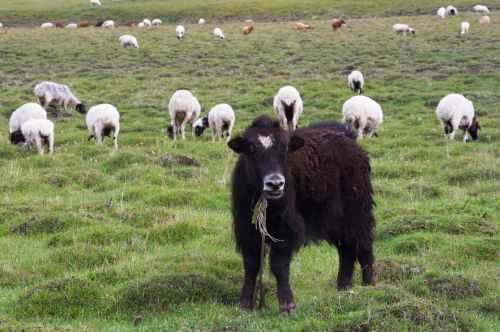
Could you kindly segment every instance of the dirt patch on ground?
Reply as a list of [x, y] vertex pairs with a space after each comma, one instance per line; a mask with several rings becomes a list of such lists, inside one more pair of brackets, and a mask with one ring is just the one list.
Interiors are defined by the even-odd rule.
[[177, 155], [167, 154], [158, 159], [158, 163], [162, 166], [165, 167], [171, 167], [176, 165], [191, 166], [199, 167], [201, 165], [198, 161], [193, 158], [187, 156], [181, 155]]
[[450, 299], [455, 299], [481, 296], [483, 292], [480, 287], [477, 281], [469, 279], [459, 275], [448, 275], [446, 276], [429, 276], [424, 279], [424, 282], [426, 286], [432, 293], [439, 294]]
[[10, 234], [23, 235], [49, 234], [59, 232], [63, 230], [66, 226], [66, 224], [55, 217], [50, 218], [48, 217], [40, 217], [34, 214], [31, 218], [24, 222], [14, 225], [10, 229]]
[[419, 275], [424, 272], [423, 267], [419, 266], [413, 262], [402, 262], [391, 260], [385, 259], [381, 259], [376, 261], [375, 268], [375, 274], [378, 282], [383, 281], [390, 283], [396, 283], [413, 278], [414, 276]]

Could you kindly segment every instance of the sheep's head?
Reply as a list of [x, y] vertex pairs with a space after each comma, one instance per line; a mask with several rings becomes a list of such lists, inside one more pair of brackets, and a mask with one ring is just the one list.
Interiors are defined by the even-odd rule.
[[415, 29], [409, 28], [409, 32], [414, 35], [416, 34], [416, 33]]
[[467, 129], [467, 130], [471, 136], [472, 140], [474, 140], [474, 141], [478, 139], [478, 132], [481, 128], [479, 123], [476, 119], [476, 117], [474, 117], [471, 124]]
[[205, 129], [209, 128], [209, 124], [208, 117], [204, 117], [199, 119], [195, 122], [194, 127], [195, 135], [198, 137], [202, 135], [205, 130]]
[[25, 139], [21, 131], [22, 130], [18, 130], [11, 133], [10, 132], [10, 137], [9, 137], [11, 144], [17, 144], [24, 143], [25, 141]]
[[77, 112], [82, 113], [80, 114], [85, 114], [86, 112], [86, 107], [84, 103], [80, 103], [78, 104], [77, 104], [75, 108], [76, 108]]

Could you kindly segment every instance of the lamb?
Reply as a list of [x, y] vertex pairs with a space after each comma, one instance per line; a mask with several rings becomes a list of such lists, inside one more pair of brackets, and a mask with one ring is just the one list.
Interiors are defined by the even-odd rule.
[[123, 35], [119, 37], [119, 39], [120, 45], [124, 48], [131, 47], [135, 48], [139, 48], [139, 45], [137, 40], [134, 36], [130, 35]]
[[445, 138], [454, 139], [456, 132], [460, 127], [464, 132], [463, 142], [466, 143], [469, 139], [469, 133], [473, 141], [477, 140], [478, 136], [478, 132], [481, 128], [476, 118], [473, 103], [462, 95], [453, 93], [446, 96], [440, 101], [436, 109], [436, 114], [440, 122], [442, 128], [444, 132]]
[[[168, 135], [175, 140], [177, 139], [177, 134], [181, 134], [183, 139], [185, 139], [185, 127], [188, 122], [195, 123], [201, 112], [201, 106], [199, 102], [189, 90], [176, 90], [170, 99], [168, 109], [171, 120], [171, 125], [167, 129]], [[194, 125], [193, 127], [193, 137], [194, 135]]]
[[225, 38], [224, 34], [222, 30], [220, 28], [216, 27], [213, 32], [214, 36], [222, 40]]
[[162, 24], [162, 20], [157, 18], [158, 19], [153, 19], [152, 22], [152, 26], [157, 27], [158, 27]]
[[118, 137], [120, 129], [120, 116], [118, 110], [113, 105], [107, 104], [100, 104], [90, 108], [86, 116], [86, 123], [89, 133], [90, 133], [89, 140], [93, 138], [97, 144], [102, 144], [105, 136], [112, 137], [114, 150], [118, 150]]
[[101, 27], [104, 28], [114, 28], [115, 26], [115, 22], [112, 20], [106, 20], [102, 23]]
[[50, 28], [54, 28], [55, 26], [54, 24], [50, 22], [45, 22], [47, 23], [42, 23], [40, 26], [40, 28], [45, 29]]
[[491, 21], [489, 16], [483, 16], [479, 18], [479, 23], [482, 25], [489, 24], [490, 22]]
[[335, 19], [337, 18], [333, 19], [332, 20], [330, 24], [332, 28], [334, 31], [342, 27], [346, 22], [342, 19]]
[[362, 139], [365, 134], [370, 138], [375, 135], [377, 130], [383, 121], [383, 112], [381, 106], [369, 97], [363, 96], [354, 96], [344, 103], [342, 108], [343, 118], [342, 122], [348, 124], [353, 128], [358, 131], [358, 139]]
[[[232, 175], [232, 204], [233, 226], [237, 247], [243, 258], [244, 276], [240, 296], [240, 307], [244, 309], [255, 309], [255, 286], [261, 264], [262, 236], [267, 234], [265, 241], [270, 247], [269, 257], [271, 270], [277, 281], [277, 294], [280, 312], [289, 314], [296, 309], [293, 292], [289, 280], [291, 261], [295, 253], [308, 242], [324, 241], [337, 248], [339, 259], [337, 286], [339, 290], [352, 288], [355, 263], [359, 261], [363, 285], [373, 285], [373, 270], [374, 256], [373, 252], [374, 230], [376, 222], [373, 212], [374, 203], [369, 156], [353, 139], [343, 133], [349, 129], [336, 130], [340, 125], [330, 127], [328, 124], [298, 129], [292, 134], [282, 129], [278, 122], [264, 116], [256, 119], [243, 134], [230, 140], [227, 146], [240, 155]], [[260, 224], [260, 215], [265, 216], [265, 232], [258, 230], [256, 226]], [[332, 268], [325, 265], [325, 272]]]
[[39, 104], [33, 103], [26, 103], [15, 110], [11, 115], [9, 121], [9, 139], [12, 144], [24, 143], [25, 139], [22, 133], [21, 128], [23, 124], [30, 119], [47, 119], [47, 112]]
[[209, 111], [208, 116], [199, 119], [195, 122], [194, 126], [195, 136], [201, 136], [206, 128], [212, 128], [212, 141], [215, 142], [215, 138], [217, 135], [219, 142], [224, 136], [225, 133], [227, 137], [228, 142], [231, 138], [232, 130], [234, 126], [235, 122], [235, 114], [231, 106], [227, 104], [218, 104]]
[[402, 24], [398, 23], [400, 24], [394, 24], [393, 27], [393, 31], [398, 34], [402, 34], [405, 35], [408, 33], [414, 34], [416, 33], [415, 29], [414, 29], [410, 27], [406, 24]]
[[68, 24], [67, 23], [66, 28], [68, 28], [73, 29], [78, 28], [78, 24], [73, 22], [72, 22]]
[[451, 5], [450, 5], [446, 7], [446, 14], [450, 16], [458, 15], [458, 11], [457, 8]]
[[490, 13], [490, 11], [488, 7], [484, 5], [476, 5], [473, 7], [473, 11], [479, 13]]
[[185, 30], [184, 26], [180, 25], [179, 24], [176, 28], [176, 36], [178, 40], [182, 40], [183, 39], [185, 34]]
[[42, 156], [44, 153], [44, 149], [43, 145], [47, 145], [50, 154], [54, 153], [53, 152], [54, 146], [54, 123], [46, 119], [34, 119], [32, 118], [22, 124], [21, 129], [22, 134], [25, 139], [25, 145], [30, 149], [32, 145], [36, 145], [38, 153]]
[[464, 34], [469, 33], [470, 26], [469, 22], [464, 21], [464, 22], [461, 23], [459, 32], [461, 36], [462, 35], [466, 35]]
[[446, 8], [444, 7], [440, 7], [437, 11], [437, 16], [443, 19], [446, 17]]
[[90, 5], [93, 7], [99, 7], [103, 5], [101, 3], [100, 0], [90, 0]]
[[283, 129], [288, 130], [295, 130], [297, 127], [299, 119], [303, 112], [303, 102], [300, 94], [297, 89], [292, 86], [283, 86], [274, 97], [273, 105], [274, 109], [278, 116], [281, 125]]
[[361, 94], [363, 93], [364, 82], [364, 78], [361, 72], [356, 70], [357, 71], [352, 71], [348, 77], [348, 85], [351, 90], [356, 93]]
[[206, 22], [207, 21], [203, 18], [200, 18], [198, 22], [199, 25], [204, 25]]
[[63, 106], [65, 111], [67, 111], [68, 106], [74, 107], [78, 112], [83, 114], [86, 112], [86, 108], [84, 104], [77, 98], [76, 98], [67, 85], [60, 84], [53, 82], [48, 81], [44, 81], [36, 85], [34, 89], [34, 93], [38, 98], [41, 105], [47, 110], [50, 106]]

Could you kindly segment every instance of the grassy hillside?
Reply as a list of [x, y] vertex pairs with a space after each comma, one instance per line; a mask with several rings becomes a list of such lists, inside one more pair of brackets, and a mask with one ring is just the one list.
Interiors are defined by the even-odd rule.
[[[243, 38], [239, 24], [223, 24], [227, 39], [223, 43], [212, 39], [211, 27], [188, 26], [188, 36], [182, 43], [175, 39], [173, 26], [144, 30], [120, 28], [112, 30], [88, 29], [71, 31], [30, 29], [14, 29], [0, 35], [0, 246], [0, 330], [15, 331], [377, 331], [489, 331], [500, 330], [500, 238], [500, 97], [499, 93], [500, 15], [492, 15], [494, 24], [481, 30], [472, 13], [443, 21], [430, 17], [395, 17], [358, 19], [334, 34], [326, 21], [311, 21], [315, 28], [311, 33], [297, 33], [285, 23], [258, 24], [253, 34]], [[346, 86], [346, 76], [355, 67], [363, 71], [367, 80], [366, 93], [382, 104], [386, 116], [378, 138], [361, 142], [371, 157], [377, 206], [375, 212], [378, 221], [376, 251], [378, 282], [375, 287], [361, 287], [358, 269], [353, 292], [336, 292], [334, 278], [339, 264], [335, 251], [326, 245], [306, 247], [295, 259], [290, 272], [298, 306], [297, 313], [285, 319], [278, 314], [274, 280], [267, 271], [268, 307], [261, 312], [240, 312], [237, 301], [242, 280], [241, 259], [234, 250], [229, 209], [229, 176], [236, 157], [222, 144], [211, 144], [209, 137], [173, 143], [163, 136], [167, 121], [166, 104], [172, 92], [181, 86], [193, 90], [206, 111], [218, 102], [229, 102], [237, 111], [237, 131], [241, 131], [257, 114], [272, 114], [272, 97], [281, 85], [292, 83], [304, 94], [305, 110], [301, 125], [323, 119], [340, 119], [341, 104], [352, 95]], [[99, 147], [88, 141], [83, 117], [76, 113], [56, 120], [56, 153], [44, 158], [7, 143], [7, 125], [10, 112], [22, 104], [34, 100], [32, 90], [37, 81], [48, 79], [70, 84], [79, 97], [91, 105], [103, 102], [115, 103], [122, 115], [121, 149], [112, 154], [110, 143]], [[475, 103], [482, 127], [478, 143], [445, 142], [433, 110], [441, 97], [450, 92], [462, 92]], [[407, 21], [419, 31], [415, 38], [394, 36], [389, 29], [396, 21]], [[119, 48], [117, 38], [123, 33], [134, 33], [142, 47], [137, 50]], [[472, 21], [471, 36], [457, 38], [457, 26], [464, 17]], [[198, 165], [188, 166], [176, 161], [176, 155], [194, 158]]]
[[[102, 8], [91, 8], [88, 0], [3, 0], [0, 9], [0, 21], [6, 22], [10, 24], [33, 24], [53, 20], [68, 20], [87, 19], [91, 20], [108, 19], [125, 22], [129, 20], [137, 20], [146, 17], [159, 17], [168, 22], [195, 22], [200, 17], [221, 21], [244, 17], [251, 17], [261, 20], [271, 21], [304, 17], [309, 19], [313, 16], [329, 18], [333, 15], [345, 15], [357, 17], [368, 15], [408, 14], [423, 13], [434, 13], [438, 6], [434, 0], [423, 0], [411, 2], [402, 0], [355, 1], [347, 0], [243, 0], [190, 0], [186, 1], [168, 0], [102, 0]], [[478, 1], [472, 0], [456, 0], [453, 5], [469, 9]], [[500, 1], [496, 0], [488, 3], [492, 8], [500, 7]]]

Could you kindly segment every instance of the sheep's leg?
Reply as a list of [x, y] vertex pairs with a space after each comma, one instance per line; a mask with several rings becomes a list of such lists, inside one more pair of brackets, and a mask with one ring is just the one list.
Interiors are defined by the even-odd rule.
[[212, 142], [215, 142], [216, 140], [216, 129], [214, 128], [212, 128]]
[[277, 244], [271, 247], [270, 258], [270, 264], [271, 270], [277, 280], [278, 292], [278, 297], [280, 312], [284, 314], [290, 314], [296, 307], [292, 290], [291, 289], [289, 281], [289, 272], [292, 255], [292, 248], [279, 248]]
[[230, 125], [227, 132], [228, 134], [227, 140], [225, 141], [229, 142], [231, 140], [232, 132], [234, 126], [234, 122], [233, 120], [230, 124]]
[[47, 111], [49, 107], [51, 102], [52, 102], [52, 97], [50, 96], [46, 96], [44, 99], [44, 101], [43, 108]]
[[449, 136], [451, 140], [454, 140], [456, 132], [459, 127], [460, 123], [460, 119], [457, 120], [453, 119], [451, 121], [452, 131]]
[[119, 127], [115, 127], [113, 130], [113, 144], [115, 152], [117, 149], [118, 151], [118, 135], [120, 130]]
[[469, 139], [467, 129], [464, 129], [464, 133], [463, 142], [466, 143], [467, 143], [467, 142]]
[[216, 128], [218, 140], [218, 142], [220, 142], [223, 136], [223, 132], [222, 125], [217, 125]]
[[447, 127], [447, 126], [443, 120], [439, 119], [440, 123], [441, 126], [444, 133], [444, 137], [447, 138], [448, 138]]
[[281, 124], [281, 125], [284, 130], [288, 130], [288, 121], [285, 114], [284, 110], [279, 112], [279, 117]]
[[181, 131], [182, 139], [184, 140], [186, 139], [185, 134], [185, 128], [188, 121], [188, 117], [186, 116], [183, 120], [180, 127]]
[[257, 237], [254, 245], [243, 248], [242, 252], [244, 268], [245, 272], [244, 281], [240, 296], [240, 307], [243, 309], [255, 309], [255, 302], [254, 293], [256, 282], [257, 276], [259, 272], [261, 262], [260, 251], [261, 243]]
[[339, 261], [339, 270], [337, 280], [337, 288], [340, 290], [347, 289], [352, 287], [352, 278], [354, 269], [354, 265], [356, 257], [354, 247], [349, 245], [343, 244], [338, 245]]
[[39, 135], [36, 135], [35, 139], [35, 143], [37, 148], [37, 150], [40, 155], [44, 155], [44, 150], [41, 138]]
[[172, 119], [171, 124], [171, 125], [173, 129], [173, 139], [175, 142], [177, 138], [177, 134], [178, 128], [177, 124], [174, 119], [173, 121]]
[[55, 134], [51, 133], [48, 139], [49, 141], [49, 154], [53, 154], [54, 148], [54, 135]]

